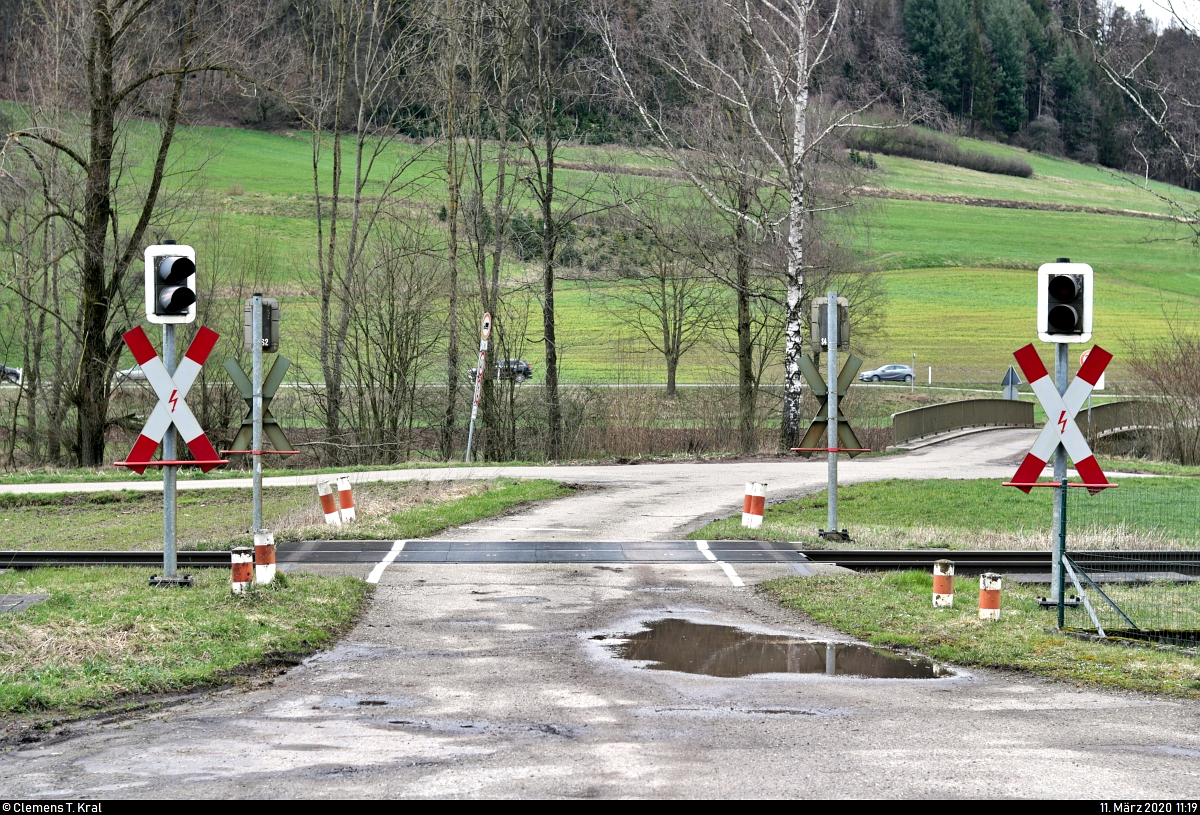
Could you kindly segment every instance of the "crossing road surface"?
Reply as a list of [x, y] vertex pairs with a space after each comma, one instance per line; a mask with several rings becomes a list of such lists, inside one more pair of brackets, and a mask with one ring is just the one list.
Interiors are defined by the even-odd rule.
[[[687, 620], [810, 639], [846, 639], [776, 606], [753, 588], [762, 580], [797, 572], [791, 562], [729, 563], [706, 559], [672, 563], [532, 564], [384, 562], [310, 567], [377, 579], [376, 595], [363, 619], [340, 645], [255, 688], [185, 696], [157, 711], [68, 724], [0, 754], [0, 787], [7, 797], [534, 797], [711, 796], [1192, 798], [1200, 769], [1200, 705], [1125, 693], [1098, 693], [1009, 673], [957, 670], [954, 676], [928, 679], [865, 679], [839, 675], [775, 673], [728, 678], [664, 670], [617, 658], [621, 641], [654, 620]], [[710, 515], [727, 514], [741, 505], [742, 480], [767, 480], [774, 497], [819, 486], [823, 471], [815, 464], [749, 462], [536, 469], [602, 488], [446, 535], [456, 541], [675, 540]], [[847, 482], [890, 477], [1009, 477], [1030, 435], [1007, 431], [970, 437], [917, 453], [850, 463], [843, 470]]]

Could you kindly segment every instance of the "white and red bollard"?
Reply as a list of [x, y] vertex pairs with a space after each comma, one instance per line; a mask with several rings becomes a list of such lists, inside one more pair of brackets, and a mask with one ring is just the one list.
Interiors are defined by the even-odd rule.
[[348, 477], [341, 476], [337, 478], [338, 498], [340, 509], [340, 518], [343, 523], [355, 522], [356, 516], [351, 485]]
[[273, 582], [276, 572], [276, 553], [273, 532], [264, 530], [255, 533], [254, 537], [255, 543], [254, 549], [255, 577], [255, 582], [260, 585], [269, 584]]
[[254, 551], [249, 547], [236, 547], [231, 550], [231, 564], [232, 568], [231, 585], [233, 593], [238, 594], [244, 593], [250, 586], [254, 578]]
[[741, 526], [752, 529], [761, 529], [765, 504], [765, 497], [766, 483], [747, 482], [745, 492]]
[[946, 559], [940, 559], [934, 563], [933, 572], [932, 604], [934, 608], [953, 608], [954, 594], [953, 584], [954, 580], [954, 563]]
[[1002, 580], [1000, 575], [993, 573], [985, 573], [980, 575], [979, 609], [979, 620], [999, 621], [1000, 617]]
[[327, 525], [336, 526], [341, 526], [341, 521], [340, 516], [329, 480], [317, 480], [317, 489], [322, 511]]

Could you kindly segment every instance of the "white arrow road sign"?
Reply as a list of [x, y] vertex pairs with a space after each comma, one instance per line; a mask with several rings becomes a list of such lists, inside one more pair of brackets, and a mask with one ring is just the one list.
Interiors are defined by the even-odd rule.
[[[1036, 481], [1059, 445], [1062, 444], [1085, 484], [1108, 484], [1107, 479], [1095, 459], [1085, 438], [1075, 422], [1075, 416], [1091, 392], [1096, 381], [1103, 373], [1113, 355], [1098, 346], [1093, 349], [1064, 394], [1059, 394], [1034, 346], [1030, 344], [1014, 353], [1015, 357], [1047, 415], [1047, 421], [1037, 440], [1014, 476], [1012, 481], [1017, 484], [1030, 484]], [[1030, 486], [1018, 487], [1028, 494]]]
[[[204, 473], [220, 465], [219, 457], [184, 400], [194, 381], [219, 337], [217, 333], [203, 326], [198, 330], [173, 378], [140, 326], [124, 334], [123, 338], [159, 400], [128, 457], [127, 463], [150, 462], [165, 434], [173, 424], [178, 430], [197, 462], [207, 462], [199, 465]], [[144, 473], [146, 466], [130, 466], [135, 472]]]

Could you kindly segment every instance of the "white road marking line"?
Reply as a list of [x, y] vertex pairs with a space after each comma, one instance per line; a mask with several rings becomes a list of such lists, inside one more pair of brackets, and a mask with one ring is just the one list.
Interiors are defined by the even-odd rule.
[[376, 565], [366, 579], [366, 583], [377, 584], [387, 566], [391, 564], [402, 550], [407, 542], [407, 540], [396, 540], [391, 549], [382, 561]]
[[587, 530], [580, 528], [560, 528], [515, 527], [497, 526], [463, 526], [459, 529], [475, 531], [545, 531], [560, 532], [582, 532]]
[[734, 587], [744, 587], [744, 583], [731, 565], [722, 561], [718, 560], [709, 548], [707, 541], [696, 541], [697, 548], [708, 560], [717, 564], [724, 572], [731, 582]]
[[729, 578], [734, 587], [743, 587], [744, 583], [730, 564], [726, 563], [722, 561], [718, 561], [718, 563]]

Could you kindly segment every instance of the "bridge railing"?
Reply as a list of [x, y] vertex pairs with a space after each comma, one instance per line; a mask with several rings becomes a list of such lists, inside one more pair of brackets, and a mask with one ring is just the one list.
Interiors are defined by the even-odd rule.
[[[1000, 399], [969, 399], [926, 406], [892, 414], [893, 444], [900, 444], [913, 439], [964, 428], [991, 426], [1034, 427], [1034, 403]], [[1093, 425], [1096, 420], [1093, 410]]]
[[1089, 411], [1086, 406], [1080, 410], [1076, 416], [1076, 423], [1087, 439], [1091, 440], [1119, 430], [1149, 427], [1153, 424], [1148, 403], [1128, 400], [1108, 403], [1095, 406]]

